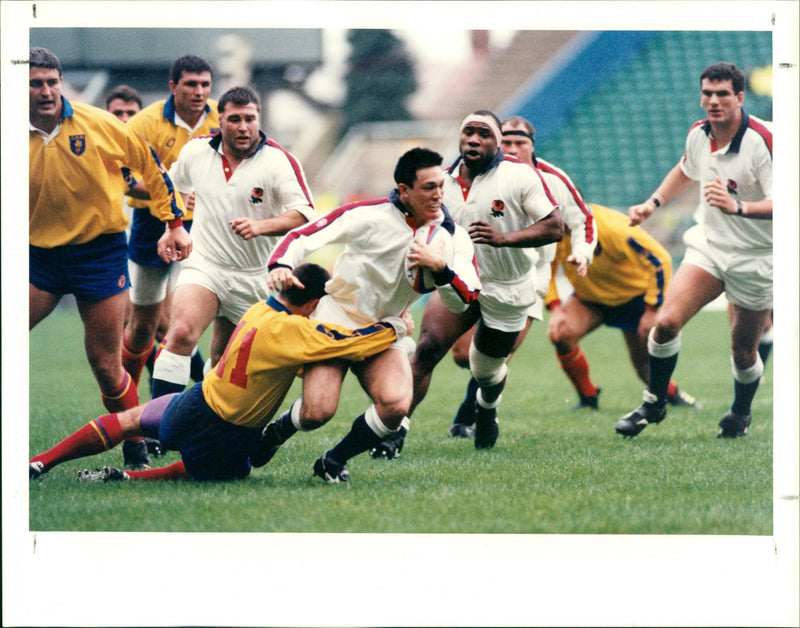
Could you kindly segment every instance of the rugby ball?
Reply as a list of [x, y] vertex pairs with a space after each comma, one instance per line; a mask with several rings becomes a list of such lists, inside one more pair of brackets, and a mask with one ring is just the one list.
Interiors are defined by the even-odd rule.
[[[442, 246], [442, 255], [447, 265], [452, 267], [454, 247], [451, 234], [440, 225], [430, 224], [418, 228], [414, 233], [414, 241], [431, 246]], [[415, 291], [422, 294], [432, 292], [436, 287], [432, 273], [428, 268], [421, 269], [416, 267], [412, 268], [409, 267], [410, 262], [406, 254], [405, 261], [405, 275], [408, 282]]]

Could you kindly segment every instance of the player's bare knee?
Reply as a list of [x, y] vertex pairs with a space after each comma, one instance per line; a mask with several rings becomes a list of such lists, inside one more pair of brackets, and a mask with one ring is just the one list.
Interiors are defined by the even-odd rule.
[[430, 373], [441, 360], [450, 347], [437, 338], [423, 333], [417, 342], [416, 349], [411, 362], [413, 370], [415, 374], [426, 373]]

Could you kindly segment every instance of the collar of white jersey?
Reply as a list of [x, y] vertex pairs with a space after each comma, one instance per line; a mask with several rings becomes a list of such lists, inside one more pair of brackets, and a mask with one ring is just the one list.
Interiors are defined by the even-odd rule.
[[[221, 154], [222, 133], [221, 132], [212, 136], [209, 141], [209, 144], [213, 149]], [[251, 154], [245, 158], [249, 159], [258, 153], [267, 143], [267, 137], [263, 131], [259, 130], [260, 139], [256, 148]]]
[[[740, 151], [742, 140], [750, 124], [750, 115], [743, 109], [741, 109], [742, 117], [739, 129], [734, 137], [731, 141], [728, 148], [727, 153], [739, 153]], [[702, 125], [702, 128], [708, 137], [711, 137], [711, 125], [709, 120], [705, 120]]]

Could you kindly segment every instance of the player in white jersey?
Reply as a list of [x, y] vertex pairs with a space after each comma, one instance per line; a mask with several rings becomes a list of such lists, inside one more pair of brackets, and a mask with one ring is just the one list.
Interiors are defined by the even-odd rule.
[[233, 87], [223, 94], [218, 103], [221, 131], [220, 135], [192, 139], [184, 147], [170, 169], [170, 175], [177, 189], [183, 193], [196, 192], [192, 236], [195, 246], [192, 263], [182, 266], [173, 297], [173, 305], [165, 346], [156, 359], [153, 376], [153, 397], [182, 391], [190, 376], [191, 351], [206, 328], [213, 320], [209, 359], [211, 366], [218, 361], [236, 324], [252, 304], [269, 297], [266, 269], [270, 253], [282, 234], [316, 217], [312, 199], [300, 163], [259, 129], [259, 103], [255, 92], [246, 87]]
[[[270, 284], [279, 288], [286, 282], [297, 282], [291, 270], [309, 253], [331, 243], [343, 244], [344, 248], [336, 262], [324, 296], [311, 317], [351, 328], [377, 321], [389, 315], [398, 316], [420, 296], [407, 281], [404, 268], [406, 256], [416, 267], [431, 269], [437, 288], [433, 293], [459, 312], [475, 301], [480, 285], [474, 262], [474, 250], [468, 234], [453, 221], [442, 203], [445, 174], [441, 168], [442, 156], [428, 149], [416, 148], [405, 153], [398, 161], [394, 175], [397, 188], [389, 197], [344, 205], [310, 224], [293, 230], [279, 244], [270, 259]], [[349, 367], [374, 403], [354, 423], [345, 438], [315, 462], [314, 473], [328, 482], [346, 481], [349, 476], [346, 464], [350, 458], [373, 447], [396, 430], [409, 409], [412, 397], [412, 376], [406, 349], [402, 346], [396, 346], [355, 365], [336, 360], [305, 366], [303, 376], [303, 396], [294, 402], [289, 410], [266, 428], [265, 436], [274, 442], [273, 454], [283, 442], [297, 431], [315, 429], [326, 423], [336, 411], [344, 377]], [[447, 263], [438, 247], [414, 242], [415, 229], [432, 223], [440, 225], [452, 235], [454, 252], [452, 266]]]
[[[475, 407], [475, 446], [480, 449], [493, 447], [498, 436], [497, 411], [508, 370], [505, 363], [519, 334], [526, 324], [529, 309], [537, 299], [535, 273], [539, 254], [537, 248], [563, 238], [564, 226], [559, 209], [538, 171], [514, 158], [506, 158], [500, 149], [502, 137], [500, 120], [491, 111], [477, 110], [462, 120], [459, 144], [460, 156], [447, 171], [444, 200], [457, 222], [467, 230], [474, 244], [482, 289], [476, 302], [460, 314], [450, 311], [435, 292], [429, 298], [423, 315], [417, 347], [412, 360], [414, 395], [408, 416], [426, 395], [434, 368], [460, 336], [477, 324], [469, 352], [470, 371], [478, 383]], [[407, 418], [400, 430], [408, 430]]]
[[661, 422], [666, 416], [666, 394], [668, 382], [676, 366], [681, 340], [681, 329], [702, 307], [724, 293], [732, 305], [731, 320], [732, 367], [734, 379], [734, 402], [720, 423], [719, 437], [732, 438], [746, 435], [751, 422], [751, 404], [764, 369], [758, 351], [759, 338], [773, 306], [772, 204], [772, 134], [768, 125], [743, 111], [745, 81], [742, 72], [732, 63], [720, 62], [708, 66], [700, 76], [701, 105], [709, 118], [694, 125], [689, 132], [683, 157], [664, 179], [648, 201], [628, 208], [630, 223], [635, 226], [648, 217], [660, 206], [684, 191], [692, 181], [700, 181], [700, 203], [696, 215], [697, 225], [685, 233], [686, 254], [670, 286], [649, 338], [649, 382], [642, 405], [622, 418], [616, 425], [616, 431], [624, 436], [634, 437], [649, 424]]

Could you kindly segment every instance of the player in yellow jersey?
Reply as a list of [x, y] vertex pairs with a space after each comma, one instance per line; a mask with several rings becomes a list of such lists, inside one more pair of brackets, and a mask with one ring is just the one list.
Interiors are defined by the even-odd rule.
[[[163, 228], [151, 209], [150, 197], [145, 186], [139, 183], [130, 192], [130, 205], [134, 208], [129, 245], [129, 270], [133, 281], [130, 293], [131, 313], [123, 335], [123, 365], [138, 384], [143, 368], [153, 354], [156, 335], [160, 341], [168, 326], [170, 298], [168, 286], [174, 287], [180, 264], [167, 264], [157, 256], [156, 243]], [[219, 134], [220, 126], [216, 101], [209, 98], [212, 86], [212, 68], [206, 60], [194, 55], [184, 55], [172, 62], [168, 85], [170, 96], [149, 105], [131, 119], [130, 124], [157, 152], [165, 168], [169, 169], [176, 160], [183, 146], [192, 138]], [[191, 231], [194, 202], [194, 193], [187, 196], [184, 224]], [[192, 373], [196, 380], [202, 379], [202, 359], [195, 350]]]
[[253, 466], [262, 466], [268, 459], [262, 433], [282, 402], [301, 366], [308, 363], [336, 358], [359, 361], [384, 350], [413, 331], [413, 320], [406, 310], [401, 317], [386, 317], [381, 321], [353, 331], [307, 318], [325, 293], [325, 285], [331, 275], [316, 264], [302, 264], [292, 271], [302, 286], [288, 286], [277, 295], [253, 305], [242, 318], [216, 368], [201, 382], [184, 392], [162, 396], [124, 412], [98, 417], [48, 451], [29, 460], [29, 479], [34, 479], [65, 461], [105, 452], [126, 438], [140, 436], [158, 438], [166, 448], [179, 451], [182, 460], [163, 468], [133, 471], [123, 471], [113, 467], [81, 472], [78, 479], [91, 481], [141, 479], [163, 479], [226, 480], [246, 477]]
[[[548, 329], [548, 337], [555, 347], [557, 356], [562, 368], [578, 392], [580, 400], [576, 408], [597, 409], [599, 389], [590, 378], [588, 362], [578, 343], [582, 337], [604, 324], [622, 330], [633, 366], [642, 382], [648, 382], [648, 363], [647, 340], [670, 280], [672, 263], [669, 253], [650, 235], [639, 227], [630, 227], [626, 214], [595, 204], [590, 204], [597, 228], [598, 240], [592, 264], [588, 266], [586, 274], [581, 276], [576, 266], [567, 262], [572, 246], [569, 232], [558, 245], [546, 304], [551, 313]], [[562, 305], [554, 280], [559, 264], [575, 292]], [[674, 381], [670, 381], [669, 403], [673, 405], [698, 406], [696, 399], [678, 388]]]
[[141, 172], [153, 198], [154, 210], [162, 224], [162, 235], [158, 244], [159, 255], [166, 261], [185, 259], [191, 251], [191, 239], [182, 225], [183, 203], [175, 195], [171, 182], [153, 149], [135, 132], [107, 111], [87, 105], [70, 102], [62, 96], [62, 70], [58, 56], [45, 48], [31, 48], [29, 62], [29, 237], [30, 241], [29, 324], [30, 330], [51, 313], [64, 294], [74, 294], [84, 327], [86, 355], [101, 391], [104, 405], [111, 412], [135, 406], [139, 402], [136, 385], [121, 365], [122, 328], [130, 281], [127, 267], [126, 218], [123, 208], [123, 194], [132, 182], [131, 171]]

